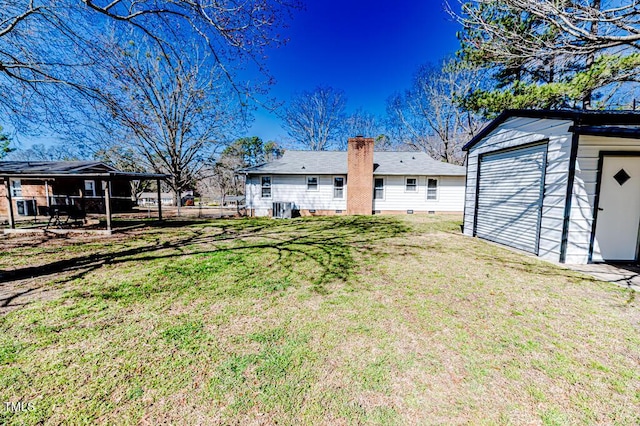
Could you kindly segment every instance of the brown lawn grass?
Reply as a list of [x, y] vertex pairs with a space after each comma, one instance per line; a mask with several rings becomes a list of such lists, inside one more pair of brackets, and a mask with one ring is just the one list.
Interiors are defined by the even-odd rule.
[[14, 413], [1, 406], [0, 421], [9, 424], [463, 424], [640, 424], [640, 308], [628, 291], [458, 233], [460, 218], [429, 216], [386, 217], [374, 216], [290, 220], [236, 220], [173, 223], [175, 227], [145, 228], [109, 238], [57, 239], [5, 238], [0, 264], [4, 289], [37, 288], [43, 296], [15, 298], [0, 318], [0, 402], [32, 401], [34, 410]]

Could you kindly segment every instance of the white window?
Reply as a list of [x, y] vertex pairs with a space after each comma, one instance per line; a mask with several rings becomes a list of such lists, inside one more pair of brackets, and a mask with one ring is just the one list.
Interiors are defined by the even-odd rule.
[[384, 179], [382, 178], [375, 178], [374, 181], [374, 199], [384, 199]]
[[417, 192], [418, 188], [417, 182], [418, 182], [417, 178], [413, 177], [409, 177], [405, 178], [405, 191], [408, 192]]
[[88, 197], [93, 197], [96, 195], [95, 188], [95, 181], [91, 180], [85, 180], [84, 183], [84, 195]]
[[344, 197], [344, 177], [334, 177], [333, 192], [333, 198], [336, 199], [343, 199]]
[[438, 180], [434, 178], [428, 178], [427, 181], [427, 200], [438, 200]]
[[11, 183], [11, 196], [14, 197], [21, 197], [22, 195], [21, 181], [19, 180], [12, 180]]
[[262, 176], [261, 179], [261, 197], [264, 198], [271, 198], [272, 194], [271, 189], [271, 176]]
[[318, 177], [316, 176], [308, 176], [306, 177], [307, 191], [317, 191], [318, 189]]

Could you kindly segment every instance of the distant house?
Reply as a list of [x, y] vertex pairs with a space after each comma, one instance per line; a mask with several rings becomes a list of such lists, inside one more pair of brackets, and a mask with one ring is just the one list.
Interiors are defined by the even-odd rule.
[[222, 198], [218, 199], [218, 203], [223, 206], [228, 207], [239, 207], [243, 204], [245, 200], [245, 196], [233, 196], [229, 195]]
[[374, 139], [357, 137], [348, 140], [348, 152], [326, 151], [286, 151], [282, 159], [240, 171], [246, 176], [246, 209], [250, 216], [280, 216], [283, 211], [291, 210], [305, 216], [343, 214], [380, 214], [445, 213], [462, 212], [464, 203], [465, 167], [439, 162], [420, 152], [373, 152]]
[[530, 252], [548, 260], [579, 264], [604, 261], [638, 262], [640, 214], [640, 113], [614, 111], [553, 111], [511, 110], [500, 115], [464, 147], [468, 154], [468, 166], [464, 226], [464, 233]]
[[[158, 196], [157, 192], [142, 192], [138, 198], [138, 206], [158, 206]], [[161, 201], [162, 206], [173, 206], [175, 205], [173, 193], [165, 192], [160, 193]]]
[[[158, 206], [158, 196], [157, 192], [142, 192], [138, 197], [138, 206]], [[162, 206], [175, 206], [176, 204], [174, 194], [174, 192], [161, 192], [160, 197]], [[189, 199], [192, 205], [195, 198], [193, 190], [188, 190], [181, 193], [182, 206], [189, 205]]]

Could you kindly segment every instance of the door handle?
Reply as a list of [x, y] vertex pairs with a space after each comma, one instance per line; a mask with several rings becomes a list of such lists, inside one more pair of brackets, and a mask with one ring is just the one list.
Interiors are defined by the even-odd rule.
[[599, 211], [603, 211], [604, 209], [599, 207], [598, 210]]

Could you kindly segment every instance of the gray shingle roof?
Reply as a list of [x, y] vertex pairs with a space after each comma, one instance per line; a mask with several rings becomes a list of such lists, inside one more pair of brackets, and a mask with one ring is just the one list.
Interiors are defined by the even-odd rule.
[[135, 179], [163, 179], [169, 176], [162, 174], [127, 172], [120, 171], [104, 163], [95, 161], [0, 161], [0, 176], [6, 177], [23, 178], [41, 178], [50, 177], [54, 178], [59, 177], [64, 178], [69, 177], [73, 178], [78, 176], [89, 177], [115, 177]]
[[374, 152], [374, 175], [435, 175], [446, 176], [466, 176], [466, 171], [465, 167], [434, 160], [428, 154], [421, 152]]
[[[249, 174], [311, 174], [326, 175], [347, 174], [347, 151], [286, 151], [282, 158], [268, 163], [241, 171]], [[467, 173], [464, 167], [437, 161], [422, 152], [374, 152], [374, 175], [429, 175], [452, 176], [463, 176]]]
[[70, 174], [84, 172], [102, 172], [117, 171], [114, 168], [103, 163], [94, 161], [0, 161], [0, 172], [15, 173], [33, 174], [38, 173]]

